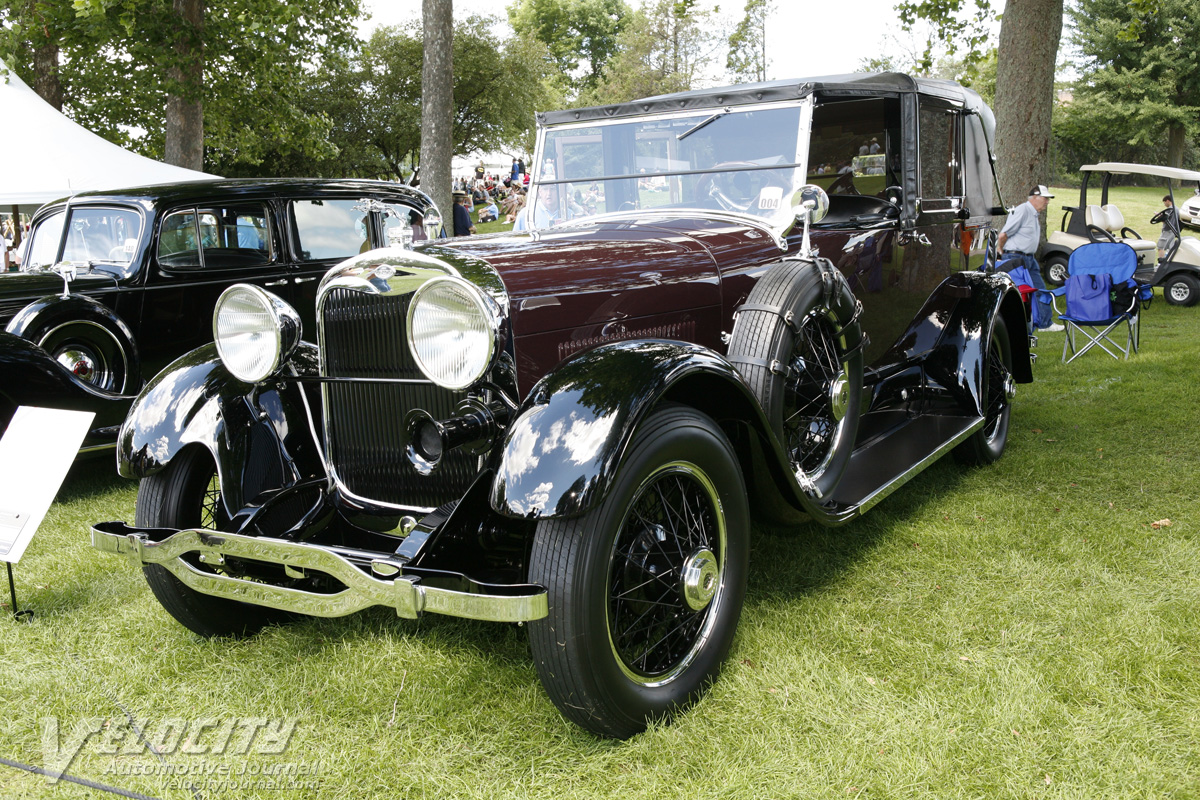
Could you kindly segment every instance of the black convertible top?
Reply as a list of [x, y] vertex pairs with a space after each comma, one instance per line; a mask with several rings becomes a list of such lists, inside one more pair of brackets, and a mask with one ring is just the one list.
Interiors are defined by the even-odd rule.
[[884, 72], [880, 73], [859, 73], [780, 80], [695, 90], [646, 98], [619, 104], [558, 111], [538, 112], [536, 116], [539, 126], [555, 125], [564, 123], [629, 117], [674, 111], [701, 109], [801, 99], [815, 92], [843, 96], [917, 93], [937, 96], [963, 105], [971, 110], [979, 110], [984, 104], [977, 93], [952, 81], [912, 77], [901, 73]]

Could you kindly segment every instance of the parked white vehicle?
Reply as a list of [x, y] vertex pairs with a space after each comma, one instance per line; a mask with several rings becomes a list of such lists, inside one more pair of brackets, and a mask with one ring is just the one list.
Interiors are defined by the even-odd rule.
[[[1146, 175], [1164, 179], [1165, 189], [1178, 209], [1181, 223], [1200, 227], [1200, 172], [1169, 167], [1115, 162], [1081, 166], [1082, 180], [1078, 206], [1065, 206], [1061, 229], [1050, 233], [1040, 258], [1043, 273], [1048, 285], [1061, 285], [1067, 279], [1070, 254], [1082, 244], [1100, 241], [1117, 241], [1129, 244], [1138, 255], [1138, 267], [1134, 278], [1145, 285], [1161, 286], [1168, 304], [1191, 306], [1200, 300], [1200, 240], [1178, 232], [1174, 241], [1160, 257], [1157, 247], [1157, 238], [1144, 223], [1136, 222], [1148, 233], [1145, 237], [1129, 226], [1121, 210], [1109, 200], [1109, 188], [1114, 175]], [[1197, 193], [1181, 205], [1175, 203], [1171, 180], [1192, 186]], [[1094, 174], [1101, 180], [1099, 204], [1088, 204], [1088, 187], [1095, 181]], [[1164, 215], [1160, 214], [1145, 223], [1157, 225], [1163, 223]]]

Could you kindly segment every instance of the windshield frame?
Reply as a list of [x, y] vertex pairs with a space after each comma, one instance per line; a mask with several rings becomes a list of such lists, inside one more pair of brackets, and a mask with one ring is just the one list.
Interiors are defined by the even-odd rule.
[[[110, 274], [120, 279], [126, 279], [137, 273], [137, 264], [145, 242], [148, 228], [146, 211], [139, 206], [106, 201], [97, 203], [81, 203], [69, 202], [49, 208], [30, 227], [29, 244], [25, 252], [26, 258], [31, 257], [37, 236], [51, 229], [44, 227], [48, 224], [58, 229], [58, 243], [53, 263], [40, 265], [23, 264], [22, 269], [28, 271], [49, 270], [63, 261], [64, 252], [69, 238], [67, 234], [77, 212], [107, 210], [117, 212], [131, 212], [136, 214], [141, 225], [132, 257], [128, 263], [104, 259], [93, 259], [70, 262], [76, 264], [85, 264], [91, 269]], [[55, 220], [59, 214], [64, 215], [65, 223]]]
[[[809, 153], [814, 97], [810, 95], [788, 102], [767, 102], [734, 106], [730, 108], [690, 109], [608, 119], [591, 119], [539, 125], [526, 208], [536, 208], [539, 187], [594, 182], [667, 178], [703, 174], [725, 174], [792, 169], [792, 187], [785, 191], [781, 207], [771, 215], [759, 215], [736, 210], [707, 208], [693, 205], [677, 205], [602, 212], [561, 222], [557, 225], [537, 227], [532, 214], [527, 214], [526, 229], [546, 231], [554, 227], [584, 224], [599, 220], [652, 216], [699, 216], [742, 221], [769, 230], [780, 242], [794, 224], [795, 218], [790, 205], [791, 195], [805, 183]], [[597, 177], [550, 179], [542, 177], [548, 140], [554, 132], [575, 129], [594, 129], [620, 125], [635, 126], [646, 121], [696, 118], [698, 124], [687, 130], [684, 139], [704, 128], [719, 126], [725, 118], [737, 114], [779, 109], [799, 109], [796, 134], [796, 149], [794, 162], [781, 153], [782, 162], [776, 164], [750, 165], [733, 171], [710, 169], [661, 170]]]

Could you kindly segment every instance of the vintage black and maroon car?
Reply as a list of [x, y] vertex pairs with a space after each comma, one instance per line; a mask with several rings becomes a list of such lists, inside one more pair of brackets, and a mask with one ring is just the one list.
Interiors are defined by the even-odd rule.
[[626, 737], [691, 702], [718, 671], [731, 645], [745, 590], [753, 521], [848, 523], [949, 451], [970, 463], [992, 462], [1004, 450], [1015, 384], [1032, 380], [1025, 313], [1008, 276], [967, 270], [997, 206], [989, 151], [993, 117], [976, 94], [952, 83], [873, 73], [766, 83], [657, 97], [621, 105], [541, 114], [527, 231], [364, 253], [329, 271], [317, 292], [317, 330], [303, 328], [285, 300], [255, 285], [229, 288], [215, 310], [216, 343], [181, 358], [146, 387], [121, 431], [120, 472], [141, 479], [135, 526], [107, 522], [94, 527], [94, 546], [143, 563], [152, 591], [179, 622], [205, 636], [245, 632], [291, 613], [334, 617], [379, 604], [410, 618], [426, 612], [527, 623], [536, 667], [553, 702], [575, 723], [603, 735]]
[[408, 187], [380, 181], [281, 180], [277, 181], [216, 180], [82, 194], [43, 207], [33, 219], [22, 272], [0, 274], [0, 387], [0, 433], [20, 404], [93, 411], [97, 413], [83, 451], [112, 448], [120, 425], [143, 382], [180, 355], [212, 340], [212, 311], [221, 292], [235, 282], [264, 287], [297, 309], [310, 329], [315, 329], [315, 300], [318, 281], [331, 266], [366, 249], [387, 244], [389, 232], [406, 226], [418, 238], [424, 238], [427, 214], [431, 225], [440, 226], [440, 217], [427, 195]]

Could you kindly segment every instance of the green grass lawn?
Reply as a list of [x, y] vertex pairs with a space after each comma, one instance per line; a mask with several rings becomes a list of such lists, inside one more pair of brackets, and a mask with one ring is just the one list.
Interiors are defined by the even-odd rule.
[[[406, 622], [378, 608], [343, 619], [302, 621], [241, 641], [199, 639], [172, 621], [153, 599], [137, 568], [88, 547], [88, 523], [133, 516], [135, 490], [101, 461], [76, 467], [16, 572], [19, 600], [37, 613], [30, 625], [0, 618], [0, 757], [43, 766], [42, 723], [56, 716], [63, 740], [92, 717], [109, 721], [109, 728], [83, 745], [70, 773], [157, 797], [476, 798], [893, 798], [1180, 798], [1200, 795], [1200, 554], [1196, 497], [1200, 471], [1200, 417], [1195, 386], [1200, 310], [1167, 306], [1159, 296], [1144, 317], [1143, 351], [1127, 363], [1092, 354], [1067, 367], [1057, 361], [1063, 334], [1042, 334], [1035, 384], [1019, 388], [1007, 454], [993, 467], [965, 471], [949, 460], [924, 473], [861, 519], [841, 529], [755, 530], [748, 598], [728, 668], [703, 701], [675, 722], [625, 742], [600, 741], [564, 722], [541, 691], [521, 628], [435, 617]], [[218, 734], [181, 738], [163, 760], [192, 774], [171, 779], [123, 728], [124, 709], [169, 746], [168, 720], [231, 726], [248, 718], [295, 719], [295, 730], [283, 753], [210, 751]], [[102, 795], [0, 765], [0, 797], [73, 798]], [[285, 794], [252, 774], [284, 770]]]

